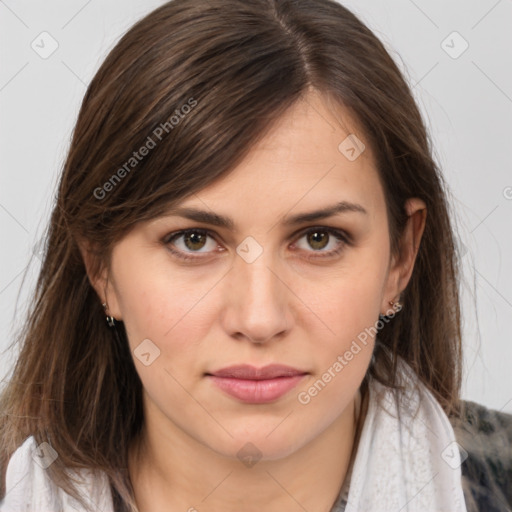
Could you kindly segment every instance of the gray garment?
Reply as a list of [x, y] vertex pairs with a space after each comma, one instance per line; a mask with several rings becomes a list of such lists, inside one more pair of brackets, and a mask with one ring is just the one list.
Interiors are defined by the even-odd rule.
[[465, 410], [461, 421], [452, 421], [457, 442], [461, 445], [461, 456], [465, 455], [462, 449], [467, 453], [467, 458], [462, 464], [462, 482], [466, 505], [468, 512], [512, 512], [512, 414], [490, 409], [480, 404], [464, 400]]
[[[482, 405], [469, 401], [463, 401], [464, 407], [463, 415], [461, 420], [450, 419], [461, 454], [462, 485], [466, 506], [468, 512], [512, 512], [512, 414], [489, 409]], [[352, 467], [350, 467], [341, 490], [331, 512], [344, 512], [347, 505]]]

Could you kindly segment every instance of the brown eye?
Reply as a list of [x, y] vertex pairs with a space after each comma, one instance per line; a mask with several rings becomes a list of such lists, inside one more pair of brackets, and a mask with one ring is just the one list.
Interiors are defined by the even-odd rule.
[[316, 250], [320, 250], [324, 248], [328, 244], [329, 240], [329, 236], [326, 232], [318, 231], [314, 231], [307, 234], [307, 239], [309, 244], [312, 248]]
[[172, 253], [179, 257], [186, 259], [194, 258], [194, 252], [201, 256], [197, 257], [203, 257], [205, 253], [212, 253], [218, 246], [213, 237], [208, 231], [197, 229], [189, 229], [169, 234], [163, 242], [168, 245]]
[[[214, 234], [207, 230], [197, 228], [193, 228], [171, 233], [166, 236], [162, 241], [175, 256], [181, 259], [188, 260], [204, 261], [207, 255], [212, 256], [214, 253], [223, 252], [223, 249], [219, 247]], [[351, 238], [346, 232], [331, 228], [325, 227], [314, 227], [303, 232], [298, 241], [292, 244], [293, 249], [297, 248], [306, 253], [308, 258], [333, 257], [339, 255], [346, 245], [351, 245]]]
[[206, 243], [206, 237], [208, 236], [201, 233], [196, 232], [192, 232], [184, 235], [184, 243], [187, 248], [193, 250], [197, 250], [203, 248]]
[[[350, 238], [348, 234], [343, 231], [331, 228], [323, 227], [313, 227], [304, 232], [297, 242], [293, 245], [300, 250], [310, 254], [309, 257], [314, 258], [336, 256], [343, 250], [346, 245], [350, 245]], [[305, 243], [301, 242], [304, 238]]]

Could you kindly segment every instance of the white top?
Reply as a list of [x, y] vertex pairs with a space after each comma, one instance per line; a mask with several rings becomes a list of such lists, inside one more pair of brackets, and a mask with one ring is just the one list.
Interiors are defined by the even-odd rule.
[[[6, 496], [0, 504], [0, 512], [86, 512], [85, 508], [76, 500], [54, 484], [45, 470], [58, 455], [49, 444], [43, 443], [38, 447], [34, 437], [30, 435], [14, 453], [9, 462], [6, 474]], [[90, 504], [93, 511], [114, 512], [112, 497], [108, 480], [104, 472], [94, 479], [91, 471], [81, 470], [85, 481], [79, 487], [80, 492], [85, 498], [85, 502]], [[70, 472], [74, 476], [80, 476], [75, 472]]]
[[[408, 390], [403, 401], [399, 403], [393, 391], [370, 378], [368, 408], [351, 473], [347, 499], [345, 486], [331, 512], [387, 512], [391, 511], [410, 512], [467, 512], [462, 489], [459, 446], [455, 441], [455, 434], [447, 416], [433, 396], [419, 380], [409, 366], [404, 363], [399, 366]], [[45, 469], [58, 455], [46, 442], [37, 447], [33, 437], [29, 437], [15, 452], [9, 461], [6, 478], [6, 497], [0, 505], [0, 512], [53, 512], [70, 511], [87, 512], [79, 504], [49, 479]], [[106, 474], [95, 475], [82, 469], [84, 481], [79, 490], [92, 505], [92, 510], [104, 512], [114, 512], [111, 492]], [[402, 418], [401, 423], [396, 416], [399, 408]]]

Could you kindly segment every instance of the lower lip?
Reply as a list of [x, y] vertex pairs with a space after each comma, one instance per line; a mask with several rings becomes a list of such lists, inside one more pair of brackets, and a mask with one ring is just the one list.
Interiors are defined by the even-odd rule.
[[281, 377], [263, 380], [247, 380], [235, 378], [226, 378], [214, 376], [209, 376], [213, 383], [226, 393], [244, 402], [257, 404], [262, 403], [268, 403], [278, 399], [284, 395], [298, 384], [305, 374], [288, 377]]

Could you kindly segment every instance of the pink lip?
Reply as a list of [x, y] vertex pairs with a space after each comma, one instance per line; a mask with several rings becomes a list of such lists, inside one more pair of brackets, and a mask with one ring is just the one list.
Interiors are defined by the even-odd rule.
[[257, 368], [249, 365], [241, 365], [233, 366], [219, 370], [207, 375], [215, 385], [228, 394], [246, 403], [267, 403], [278, 399], [298, 384], [298, 382], [308, 373], [288, 366], [272, 364], [261, 368]]

